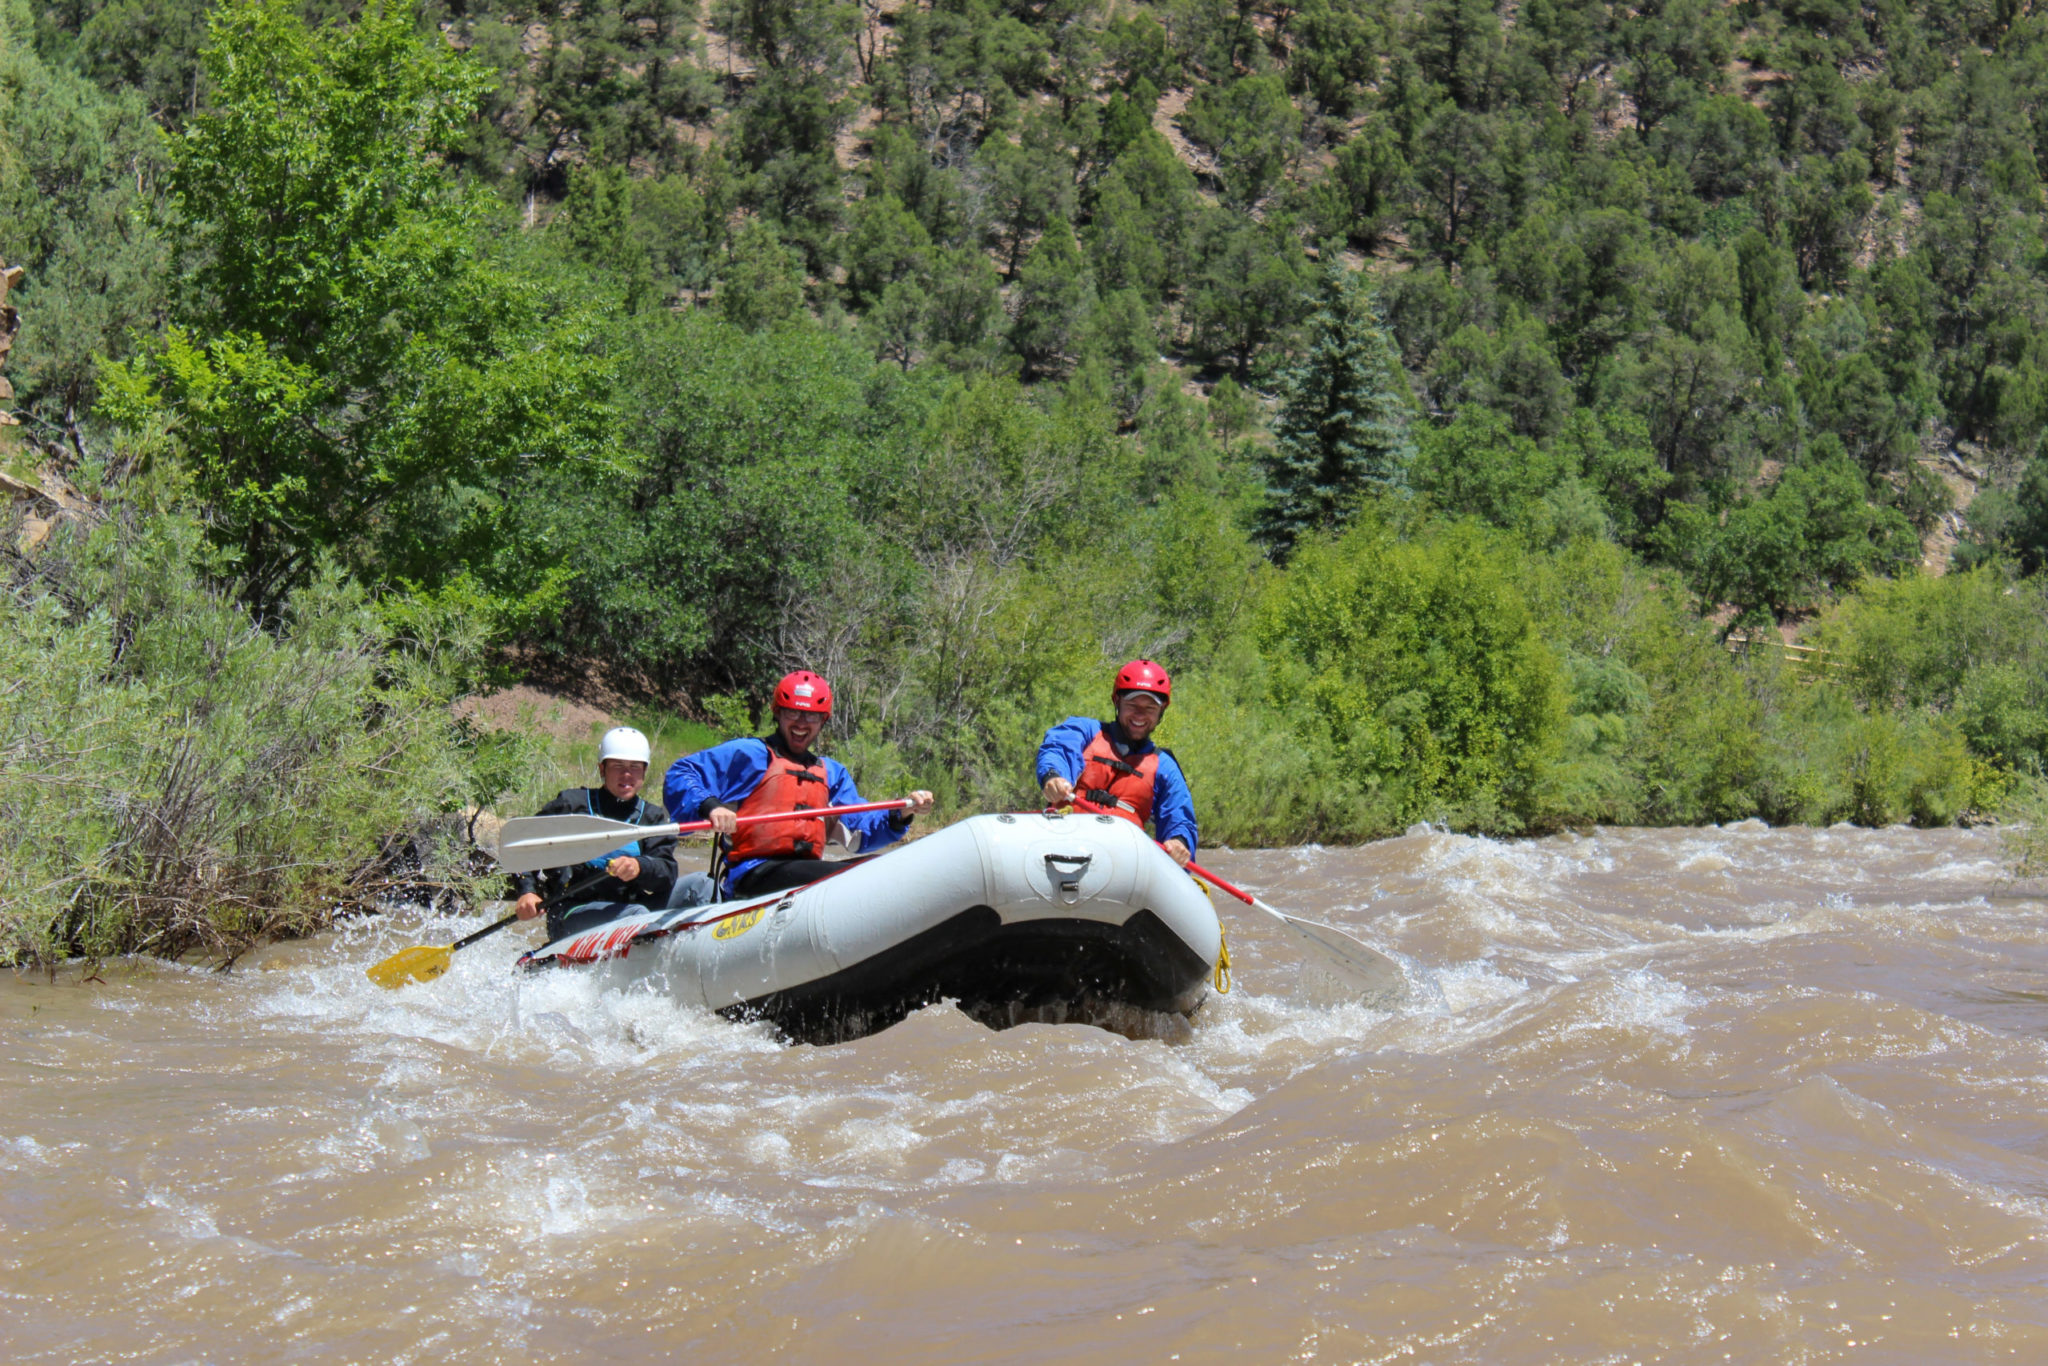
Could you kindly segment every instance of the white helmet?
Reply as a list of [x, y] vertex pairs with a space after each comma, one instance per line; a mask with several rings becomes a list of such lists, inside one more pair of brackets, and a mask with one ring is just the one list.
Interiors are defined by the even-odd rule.
[[633, 727], [615, 727], [604, 734], [601, 741], [598, 759], [600, 766], [607, 760], [616, 759], [639, 762], [645, 764], [651, 763], [651, 752], [648, 740], [643, 733]]

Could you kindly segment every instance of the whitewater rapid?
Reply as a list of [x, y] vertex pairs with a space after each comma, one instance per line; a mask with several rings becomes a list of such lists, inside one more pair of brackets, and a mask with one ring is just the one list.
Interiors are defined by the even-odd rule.
[[1041, 1024], [992, 1033], [942, 1005], [860, 1043], [818, 1049], [568, 973], [512, 976], [516, 931], [463, 952], [443, 980], [384, 993], [362, 970], [407, 943], [446, 942], [483, 921], [381, 919], [251, 956], [229, 974], [145, 962], [0, 982], [0, 1346], [11, 1361], [594, 1361], [890, 1358], [894, 1361], [2038, 1361], [2048, 1350], [2042, 1235], [2048, 1234], [2048, 934], [2036, 888], [2007, 881], [1992, 831], [1769, 830], [1749, 822], [1720, 830], [1616, 830], [1513, 843], [1422, 831], [1371, 846], [1204, 855], [1274, 904], [1349, 928], [1404, 964], [1413, 1000], [1394, 1014], [1343, 1004], [1254, 918], [1228, 922], [1237, 987], [1205, 1005], [1184, 1042]]

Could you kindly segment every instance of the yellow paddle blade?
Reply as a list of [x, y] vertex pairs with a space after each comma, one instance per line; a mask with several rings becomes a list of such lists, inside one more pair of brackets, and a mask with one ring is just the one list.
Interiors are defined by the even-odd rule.
[[367, 976], [378, 985], [394, 989], [415, 981], [424, 982], [436, 979], [447, 971], [451, 963], [453, 947], [420, 945], [407, 948], [367, 969]]

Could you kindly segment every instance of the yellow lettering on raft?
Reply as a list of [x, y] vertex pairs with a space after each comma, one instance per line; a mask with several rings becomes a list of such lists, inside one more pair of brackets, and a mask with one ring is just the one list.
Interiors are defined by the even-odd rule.
[[766, 908], [754, 909], [738, 914], [719, 923], [714, 931], [714, 938], [721, 940], [737, 937], [750, 929], [762, 919]]

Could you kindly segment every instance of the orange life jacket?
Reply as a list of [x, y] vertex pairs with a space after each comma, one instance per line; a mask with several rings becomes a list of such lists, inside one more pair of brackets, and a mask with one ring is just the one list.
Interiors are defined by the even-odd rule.
[[[809, 810], [830, 805], [829, 784], [822, 757], [812, 755], [807, 763], [790, 758], [771, 743], [767, 771], [759, 785], [737, 806], [737, 816]], [[822, 857], [827, 837], [826, 822], [821, 819], [782, 821], [740, 827], [731, 839], [727, 858], [734, 863], [761, 858]]]
[[1154, 796], [1154, 781], [1159, 762], [1159, 751], [1155, 748], [1132, 763], [1119, 757], [1105, 727], [1083, 750], [1084, 763], [1077, 786], [1082, 796], [1143, 828], [1151, 820]]

